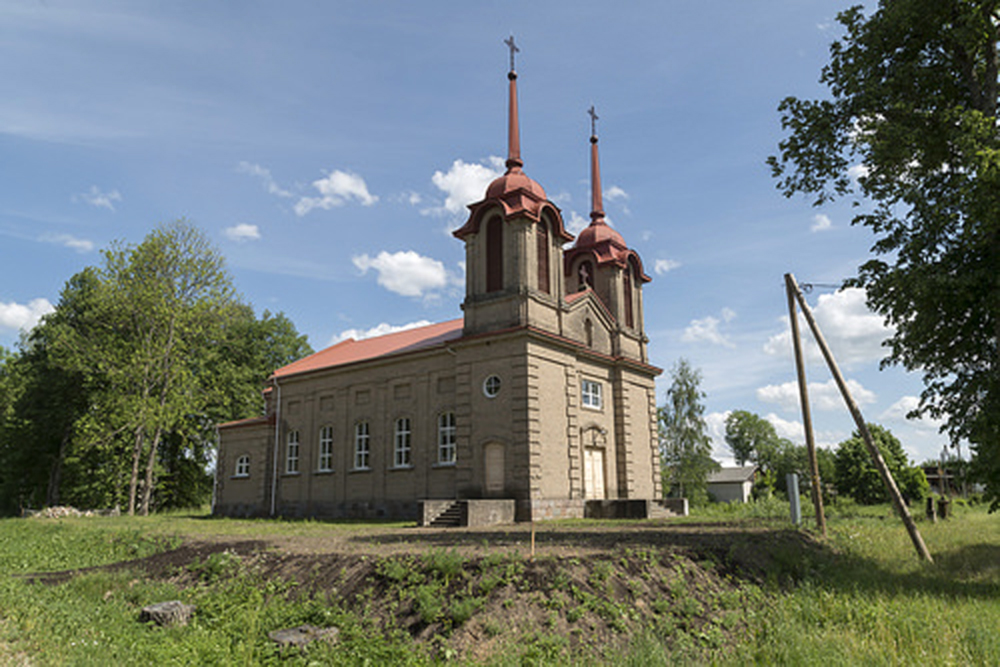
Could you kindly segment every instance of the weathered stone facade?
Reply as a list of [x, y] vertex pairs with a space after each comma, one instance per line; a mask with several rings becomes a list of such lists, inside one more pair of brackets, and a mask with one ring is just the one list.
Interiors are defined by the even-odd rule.
[[[659, 500], [661, 496], [656, 422], [654, 377], [661, 372], [648, 364], [643, 321], [642, 285], [648, 281], [638, 256], [604, 220], [597, 188], [591, 225], [565, 253], [562, 246], [574, 238], [565, 231], [559, 209], [546, 198], [543, 188], [522, 173], [514, 123], [506, 174], [491, 184], [483, 200], [471, 206], [470, 220], [454, 234], [466, 245], [467, 280], [463, 319], [362, 341], [347, 341], [275, 371], [268, 387], [266, 417], [222, 425], [214, 511], [229, 515], [259, 515], [417, 518], [422, 500], [498, 498], [515, 499], [517, 519], [584, 517], [587, 500]], [[512, 117], [516, 123], [516, 76], [511, 72]], [[597, 170], [597, 142], [592, 138], [592, 163]]]

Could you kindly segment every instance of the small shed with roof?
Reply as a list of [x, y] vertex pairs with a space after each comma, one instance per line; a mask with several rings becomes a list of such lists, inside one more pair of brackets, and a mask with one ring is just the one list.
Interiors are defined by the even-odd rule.
[[707, 479], [708, 492], [717, 502], [736, 502], [745, 503], [750, 501], [753, 484], [755, 480], [757, 470], [757, 466], [739, 466], [737, 467], [723, 467], [709, 475]]

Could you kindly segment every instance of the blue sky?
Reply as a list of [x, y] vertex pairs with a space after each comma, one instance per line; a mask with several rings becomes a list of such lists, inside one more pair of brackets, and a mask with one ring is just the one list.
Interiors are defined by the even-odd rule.
[[[75, 0], [0, 0], [0, 344], [8, 348], [54, 304], [65, 281], [112, 242], [138, 243], [155, 224], [184, 217], [205, 231], [226, 258], [238, 289], [259, 310], [284, 311], [317, 350], [345, 336], [461, 316], [464, 245], [449, 235], [498, 170], [506, 149], [506, 36], [517, 38], [522, 150], [526, 172], [541, 183], [575, 232], [588, 216], [588, 107], [598, 108], [605, 211], [655, 279], [643, 291], [652, 362], [666, 369], [658, 385], [661, 401], [674, 363], [683, 356], [702, 371], [709, 425], [718, 437], [727, 410], [746, 409], [769, 417], [783, 435], [802, 442], [782, 278], [790, 270], [801, 282], [838, 283], [868, 257], [871, 234], [849, 225], [850, 209], [844, 203], [815, 210], [807, 201], [781, 197], [764, 162], [782, 138], [777, 105], [784, 96], [820, 97], [818, 76], [837, 31], [834, 14], [848, 4], [801, 0], [686, 2], [280, 2], [122, 2]], [[808, 297], [868, 419], [890, 427], [916, 461], [937, 456], [945, 442], [934, 424], [903, 419], [922, 387], [919, 376], [877, 368], [886, 331], [857, 293], [818, 289]], [[823, 366], [815, 359], [809, 369], [818, 442], [830, 446], [848, 437], [854, 427]], [[717, 454], [729, 455], [719, 436]]]

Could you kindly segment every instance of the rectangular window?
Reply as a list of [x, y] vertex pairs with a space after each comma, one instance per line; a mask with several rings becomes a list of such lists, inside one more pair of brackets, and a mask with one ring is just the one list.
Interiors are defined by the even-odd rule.
[[369, 470], [370, 444], [369, 426], [368, 422], [360, 422], [356, 424], [355, 431], [354, 469], [359, 470]]
[[601, 384], [593, 381], [584, 379], [582, 382], [582, 406], [593, 409], [602, 409], [602, 388]]
[[250, 473], [250, 457], [247, 455], [243, 455], [238, 458], [236, 462], [235, 475], [237, 477], [248, 477]]
[[286, 455], [286, 474], [295, 474], [299, 472], [299, 432], [295, 430], [288, 433]]
[[395, 468], [411, 467], [411, 430], [409, 418], [401, 418], [396, 420], [394, 444], [394, 453], [393, 464]]
[[333, 452], [333, 426], [325, 426], [321, 428], [319, 436], [319, 450], [318, 471], [323, 472], [328, 472], [332, 470]]
[[455, 416], [453, 412], [446, 412], [439, 415], [438, 426], [438, 464], [454, 464], [456, 460], [456, 427]]

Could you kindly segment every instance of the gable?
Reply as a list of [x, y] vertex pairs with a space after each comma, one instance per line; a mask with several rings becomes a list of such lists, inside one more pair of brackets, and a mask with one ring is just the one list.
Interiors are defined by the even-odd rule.
[[566, 300], [569, 307], [563, 323], [565, 337], [581, 343], [594, 350], [608, 355], [612, 355], [612, 332], [614, 328], [614, 319], [610, 314], [602, 301], [593, 290], [588, 289], [568, 296]]

